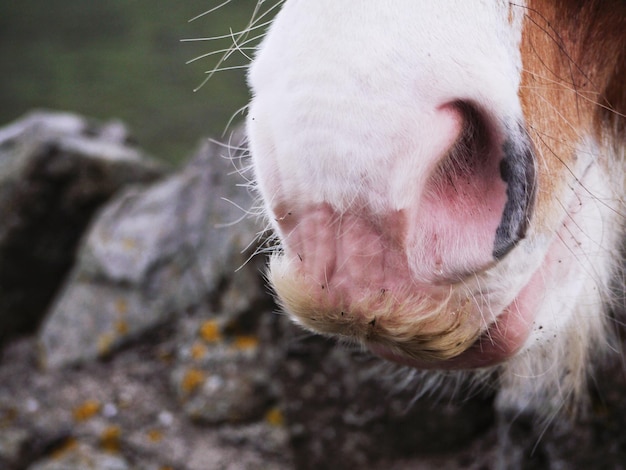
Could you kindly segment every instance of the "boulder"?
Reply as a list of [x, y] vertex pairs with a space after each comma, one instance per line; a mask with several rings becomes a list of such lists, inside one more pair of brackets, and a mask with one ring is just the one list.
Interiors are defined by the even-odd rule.
[[[192, 161], [180, 172], [148, 188], [135, 187], [122, 192], [104, 208], [86, 236], [76, 263], [40, 332], [42, 362], [49, 367], [56, 367], [102, 357], [131, 340], [169, 321], [175, 315], [200, 305], [209, 305], [213, 311], [227, 310], [231, 316], [249, 310], [255, 302], [268, 302], [259, 273], [261, 260], [248, 260], [250, 252], [246, 251], [259, 236], [259, 227], [253, 217], [245, 217], [252, 200], [246, 189], [237, 185], [232, 175], [235, 156], [224, 156], [229, 150], [215, 143], [206, 142]], [[237, 230], [228, 228], [236, 222]]]
[[95, 212], [121, 188], [132, 183], [148, 183], [164, 175], [164, 169], [135, 147], [125, 127], [119, 122], [100, 123], [72, 114], [35, 112], [0, 130], [0, 346], [16, 335], [32, 332], [37, 328], [50, 303], [74, 261], [77, 245]]
[[76, 470], [83, 469], [106, 470], [131, 470], [131, 466], [119, 456], [106, 452], [99, 451], [86, 445], [70, 441], [66, 446], [66, 448], [58, 450], [52, 457], [45, 459], [31, 466], [29, 470]]

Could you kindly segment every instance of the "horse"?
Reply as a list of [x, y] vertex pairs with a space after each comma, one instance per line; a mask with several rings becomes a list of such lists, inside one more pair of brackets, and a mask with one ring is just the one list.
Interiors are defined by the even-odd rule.
[[254, 183], [264, 213], [279, 242], [270, 259], [267, 277], [283, 310], [304, 329], [364, 346], [376, 355], [411, 368], [472, 375], [497, 381], [499, 404], [549, 414], [584, 403], [590, 366], [612, 351], [613, 313], [624, 306], [623, 288], [624, 202], [626, 127], [626, 2], [622, 0], [451, 0], [436, 2], [412, 0], [285, 0], [259, 46], [247, 73], [251, 96], [246, 121]]

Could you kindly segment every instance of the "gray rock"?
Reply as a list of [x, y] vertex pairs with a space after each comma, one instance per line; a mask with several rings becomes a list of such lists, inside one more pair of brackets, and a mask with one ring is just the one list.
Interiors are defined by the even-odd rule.
[[65, 449], [57, 451], [55, 455], [50, 458], [44, 459], [29, 467], [29, 470], [130, 470], [131, 466], [120, 456], [109, 453], [96, 450], [87, 445], [77, 443]]
[[[259, 276], [259, 261], [246, 262], [250, 254], [247, 247], [258, 238], [259, 229], [252, 217], [241, 219], [245, 214], [241, 208], [249, 208], [253, 202], [247, 190], [237, 185], [240, 180], [233, 172], [233, 160], [222, 156], [227, 151], [219, 145], [207, 142], [196, 157], [179, 173], [146, 189], [132, 188], [122, 193], [103, 210], [86, 237], [75, 266], [66, 285], [41, 330], [42, 362], [51, 368], [100, 357], [128, 341], [171, 319], [173, 315], [195, 306], [208, 303], [218, 310], [227, 308], [231, 313], [248, 310], [254, 303], [267, 298]], [[236, 222], [236, 231], [227, 226]], [[234, 276], [237, 267], [243, 268]]]
[[443, 454], [451, 456], [463, 454], [464, 449], [478, 440], [487, 438], [495, 419], [491, 395], [487, 393], [464, 394], [461, 387], [458, 391], [459, 399], [423, 396], [417, 401], [415, 381], [405, 380], [412, 373], [407, 369], [397, 369], [359, 350], [353, 351], [320, 337], [303, 337], [294, 326], [286, 337], [299, 338], [288, 343], [283, 369], [280, 372], [283, 394], [282, 399], [295, 456], [296, 467], [300, 469], [326, 468], [332, 460], [332, 468], [369, 468], [382, 459], [390, 465], [395, 460], [405, 459], [409, 463], [405, 468], [428, 468], [422, 457]]
[[32, 114], [0, 130], [0, 346], [15, 335], [34, 331], [74, 260], [76, 248], [85, 228], [98, 208], [123, 186], [133, 183], [153, 181], [163, 174], [162, 168], [129, 143], [130, 138], [124, 126], [117, 122], [99, 124], [71, 114], [41, 112]]
[[0, 462], [7, 466], [11, 463], [18, 461], [29, 443], [31, 437], [29, 432], [25, 429], [21, 428], [10, 428], [6, 429], [4, 428], [0, 434]]
[[[271, 345], [263, 344], [256, 327], [250, 331], [250, 323], [243, 331], [237, 324], [239, 319], [224, 315], [213, 317], [192, 319], [176, 341], [180, 345], [175, 366], [171, 376], [173, 388], [186, 415], [195, 422], [213, 424], [250, 422], [262, 418], [268, 411], [275, 396], [271, 388], [272, 374], [276, 367], [264, 360], [264, 349], [270, 349]], [[254, 326], [260, 322], [255, 321]]]
[[[178, 349], [177, 338], [166, 329], [153, 334], [142, 343], [137, 343], [113, 356], [110, 361], [97, 361], [84, 368], [60, 368], [43, 373], [34, 367], [34, 340], [26, 339], [11, 343], [7, 349], [6, 360], [0, 366], [0, 442], [6, 434], [13, 450], [11, 460], [4, 461], [0, 454], [0, 468], [10, 470], [25, 469], [42, 462], [50, 465], [61, 456], [64, 462], [74, 462], [72, 451], [78, 447], [90, 449], [88, 455], [94, 452], [115, 456], [138, 470], [161, 470], [168, 467], [178, 470], [233, 469], [291, 469], [290, 454], [285, 428], [273, 413], [249, 423], [227, 423], [211, 426], [191, 422], [171, 391], [170, 376], [175, 353]], [[14, 458], [21, 447], [19, 458]]]

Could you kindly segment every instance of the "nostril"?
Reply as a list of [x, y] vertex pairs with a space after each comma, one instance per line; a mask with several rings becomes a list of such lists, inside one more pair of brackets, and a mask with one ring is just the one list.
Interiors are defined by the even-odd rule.
[[496, 233], [493, 251], [493, 258], [501, 260], [525, 235], [534, 205], [536, 178], [535, 157], [532, 144], [523, 126], [517, 123], [513, 128], [506, 129], [504, 139], [500, 137], [492, 130], [495, 126], [489, 122], [487, 115], [468, 102], [459, 101], [454, 104], [461, 112], [464, 117], [464, 129], [459, 140], [453, 149], [442, 170], [448, 180], [454, 182], [449, 175], [465, 175], [466, 179], [471, 180], [476, 184], [480, 184], [479, 178], [488, 178], [482, 183], [488, 185], [499, 178], [506, 184], [506, 201]]
[[524, 237], [533, 206], [535, 177], [534, 156], [530, 142], [522, 126], [508, 127], [478, 106], [464, 101], [456, 101], [445, 105], [455, 110], [462, 120], [459, 136], [448, 152], [440, 160], [428, 179], [419, 214], [414, 220], [414, 246], [423, 246], [428, 249], [413, 260], [417, 275], [424, 279], [449, 279], [481, 270], [504, 256]]
[[487, 183], [494, 178], [498, 178], [497, 149], [493, 148], [497, 138], [491, 131], [486, 119], [476, 106], [464, 101], [455, 101], [445, 106], [453, 108], [461, 117], [462, 123], [460, 135], [445, 157], [439, 163], [431, 179], [431, 184], [436, 191], [446, 193], [451, 192], [448, 197], [455, 195], [461, 197], [466, 192], [465, 185], [474, 186]]
[[[461, 129], [458, 138], [440, 161], [429, 179], [426, 196], [442, 210], [441, 214], [445, 214], [453, 223], [456, 216], [459, 222], [464, 222], [467, 217], [476, 217], [480, 215], [484, 218], [492, 219], [497, 223], [505, 205], [506, 190], [501, 173], [501, 162], [503, 158], [502, 143], [504, 139], [496, 124], [488, 120], [488, 115], [472, 104], [464, 101], [457, 101], [446, 105], [455, 109], [462, 119]], [[458, 225], [457, 230], [461, 230], [465, 223]]]

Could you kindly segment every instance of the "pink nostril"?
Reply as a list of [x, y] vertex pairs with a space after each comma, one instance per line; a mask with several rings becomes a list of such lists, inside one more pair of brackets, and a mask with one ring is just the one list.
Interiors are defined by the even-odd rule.
[[414, 273], [420, 281], [440, 281], [458, 279], [487, 267], [505, 255], [524, 236], [534, 199], [534, 157], [526, 136], [517, 125], [511, 130], [493, 122], [474, 105], [463, 102], [454, 102], [446, 106], [454, 108], [463, 116], [462, 130], [458, 139], [437, 165], [427, 181], [419, 211], [413, 212], [409, 227]]

